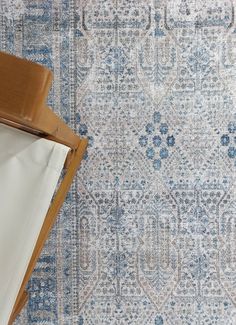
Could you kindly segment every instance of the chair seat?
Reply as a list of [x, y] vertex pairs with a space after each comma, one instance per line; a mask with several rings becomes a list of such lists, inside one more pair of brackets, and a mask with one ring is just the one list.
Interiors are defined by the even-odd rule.
[[63, 168], [67, 154], [70, 148], [64, 145], [28, 133], [0, 123], [0, 324], [3, 325], [7, 324], [34, 248], [51, 201]]

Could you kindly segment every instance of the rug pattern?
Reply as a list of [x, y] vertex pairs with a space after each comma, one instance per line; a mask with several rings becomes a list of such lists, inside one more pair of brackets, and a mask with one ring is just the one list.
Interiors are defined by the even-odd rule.
[[54, 81], [48, 100], [49, 105], [80, 135], [89, 137], [89, 146], [81, 167], [29, 284], [30, 301], [15, 324], [106, 325], [110, 324], [165, 325], [236, 325], [236, 194], [235, 187], [236, 153], [236, 112], [235, 107], [236, 65], [236, 45], [235, 2], [228, 0], [200, 1], [190, 0], [50, 0], [44, 1], [30, 0], [2, 0], [0, 4], [0, 45], [1, 49], [45, 65], [54, 71]]

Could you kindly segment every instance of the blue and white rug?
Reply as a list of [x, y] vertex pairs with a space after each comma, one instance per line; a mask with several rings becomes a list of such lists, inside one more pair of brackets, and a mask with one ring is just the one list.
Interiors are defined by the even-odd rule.
[[236, 128], [236, 40], [235, 3], [229, 0], [53, 0], [0, 0], [0, 49], [48, 66], [54, 72], [54, 83], [47, 103], [72, 127], [83, 136], [90, 137], [88, 151], [29, 285], [30, 301], [15, 324], [81, 325], [236, 325]]

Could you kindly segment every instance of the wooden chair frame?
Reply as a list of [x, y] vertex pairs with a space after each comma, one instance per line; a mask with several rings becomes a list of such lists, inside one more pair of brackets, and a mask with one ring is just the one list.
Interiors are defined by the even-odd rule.
[[[52, 80], [52, 72], [43, 66], [25, 59], [4, 52], [0, 52], [0, 73], [1, 77], [0, 84], [0, 122], [53, 141], [61, 143], [71, 148], [67, 156], [65, 164], [65, 174], [53, 199], [47, 213], [38, 238], [29, 264], [22, 283], [8, 324], [12, 324], [19, 313], [27, 301], [28, 297], [26, 290], [26, 286], [31, 276], [38, 259], [52, 227], [55, 223], [56, 217], [64, 201], [68, 191], [85, 152], [88, 142], [86, 138], [81, 138], [54, 113], [45, 103]], [[17, 95], [13, 96], [7, 96], [12, 92]], [[38, 89], [42, 89], [39, 95]], [[26, 87], [28, 91], [24, 94]], [[15, 74], [20, 72], [20, 76]]]

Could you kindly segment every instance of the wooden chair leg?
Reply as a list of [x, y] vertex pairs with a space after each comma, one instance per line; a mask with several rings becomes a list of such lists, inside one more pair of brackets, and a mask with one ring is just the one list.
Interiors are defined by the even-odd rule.
[[12, 325], [14, 321], [25, 305], [28, 300], [28, 295], [27, 291], [24, 291], [21, 296], [18, 303], [15, 307], [11, 315], [8, 325]]

